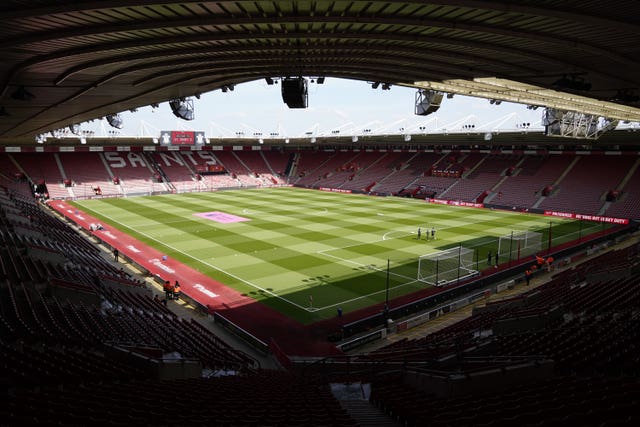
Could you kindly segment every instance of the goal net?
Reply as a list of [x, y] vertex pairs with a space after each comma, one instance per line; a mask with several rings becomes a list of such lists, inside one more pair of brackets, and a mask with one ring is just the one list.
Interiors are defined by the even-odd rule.
[[539, 232], [525, 231], [510, 234], [499, 238], [498, 253], [499, 258], [502, 262], [510, 260], [516, 260], [536, 254], [542, 250], [542, 233]]
[[474, 268], [474, 250], [460, 246], [431, 254], [420, 256], [418, 262], [418, 273], [417, 280], [435, 286], [442, 286], [477, 274], [478, 272]]

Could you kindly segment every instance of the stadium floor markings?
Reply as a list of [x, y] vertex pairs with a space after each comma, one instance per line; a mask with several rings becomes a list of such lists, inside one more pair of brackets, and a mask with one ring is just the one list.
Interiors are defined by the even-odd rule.
[[[386, 289], [381, 289], [381, 290], [349, 299], [341, 301], [337, 303], [315, 308], [309, 311], [318, 311], [323, 310], [330, 309], [353, 302], [366, 299], [378, 294], [386, 293]], [[396, 289], [411, 285], [420, 282], [418, 279], [413, 279], [413, 280], [396, 286], [392, 289]]]
[[[382, 241], [390, 240], [395, 239], [401, 238], [411, 234], [416, 234], [416, 232], [405, 231], [401, 230], [393, 230], [385, 233], [382, 237]], [[393, 233], [394, 235], [396, 233], [402, 233], [404, 234], [398, 237], [393, 237]], [[392, 235], [391, 236], [391, 237], [388, 236]], [[344, 248], [339, 248], [342, 249]]]
[[[319, 254], [330, 257], [341, 261], [347, 263], [356, 265], [360, 267], [365, 267], [371, 270], [374, 270], [380, 272], [386, 273], [387, 270], [382, 268], [377, 267], [371, 264], [364, 264], [351, 260], [346, 259], [320, 251], [317, 253]], [[415, 280], [413, 278], [396, 273], [390, 272], [390, 276], [391, 275], [405, 279], [410, 280]]]
[[[135, 231], [151, 240], [152, 240], [181, 254], [222, 273], [245, 284], [272, 296], [290, 304], [302, 310], [309, 311], [309, 307], [304, 307], [277, 294], [261, 287], [255, 284], [232, 273], [230, 273], [219, 267], [211, 264], [207, 262], [170, 245], [155, 238], [143, 232]], [[101, 215], [113, 222], [121, 225], [126, 228], [130, 228], [130, 227], [114, 219], [107, 215]]]

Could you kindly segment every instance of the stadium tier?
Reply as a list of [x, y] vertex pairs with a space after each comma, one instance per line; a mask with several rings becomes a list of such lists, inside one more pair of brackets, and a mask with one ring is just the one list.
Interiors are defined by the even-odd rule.
[[[473, 153], [461, 153], [457, 156], [436, 153], [340, 151], [280, 151], [240, 150], [213, 152], [173, 152], [37, 153], [0, 153], [0, 162], [6, 165], [4, 179], [9, 186], [18, 174], [34, 184], [45, 184], [50, 199], [73, 199], [213, 190], [218, 188], [243, 187], [263, 187], [291, 184], [298, 186], [343, 190], [357, 193], [394, 194], [418, 198], [430, 197], [465, 202], [483, 202], [491, 206], [521, 210], [554, 211], [637, 219], [637, 180], [638, 160], [635, 156], [588, 153], [502, 155]], [[211, 164], [222, 165], [222, 171], [214, 174], [199, 171]]]

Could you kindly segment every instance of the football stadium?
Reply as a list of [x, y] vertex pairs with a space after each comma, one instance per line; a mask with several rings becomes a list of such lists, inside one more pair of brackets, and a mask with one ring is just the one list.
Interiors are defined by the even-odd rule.
[[[547, 1], [444, 2], [398, 1], [43, 1], [5, 1], [0, 9], [3, 26], [0, 116], [0, 350], [3, 359], [1, 425], [308, 426], [623, 426], [640, 422], [639, 348], [640, 294], [640, 106], [639, 5], [627, 1], [597, 2]], [[193, 124], [203, 93], [230, 93], [257, 80], [276, 90], [289, 110], [314, 114], [308, 99], [334, 79], [357, 81], [374, 91], [414, 90], [413, 124], [393, 130], [367, 127], [289, 134], [256, 130], [226, 134], [163, 123], [166, 128], [128, 132], [124, 119], [165, 108], [178, 120]], [[455, 96], [483, 99], [487, 107], [508, 103], [539, 112], [540, 124], [519, 121], [515, 113], [496, 123], [458, 122], [454, 128], [435, 128], [436, 117]], [[247, 115], [270, 114], [247, 104]]]

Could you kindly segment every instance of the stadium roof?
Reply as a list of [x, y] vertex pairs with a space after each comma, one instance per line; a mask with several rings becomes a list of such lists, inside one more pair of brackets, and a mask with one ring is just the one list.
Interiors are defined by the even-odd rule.
[[173, 99], [195, 95], [253, 80], [293, 76], [335, 77], [408, 86], [584, 112], [618, 120], [640, 121], [640, 3], [632, 0], [533, 0], [509, 1], [450, 0], [440, 1], [333, 1], [329, 0], [265, 1], [75, 0], [4, 0], [0, 6], [0, 56], [0, 143], [32, 141], [35, 135], [107, 115]]

